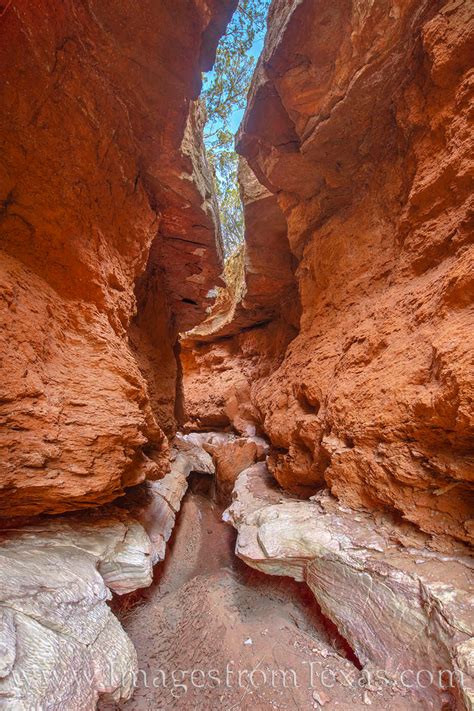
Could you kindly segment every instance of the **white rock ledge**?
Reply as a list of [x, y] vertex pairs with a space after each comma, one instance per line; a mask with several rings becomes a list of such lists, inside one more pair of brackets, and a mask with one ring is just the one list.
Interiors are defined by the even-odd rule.
[[[389, 515], [378, 512], [353, 511], [343, 506], [326, 491], [305, 502], [288, 496], [273, 481], [264, 463], [258, 463], [241, 473], [234, 488], [233, 501], [222, 517], [238, 530], [236, 554], [250, 566], [273, 575], [286, 575], [307, 583], [326, 616], [336, 624], [341, 634], [351, 645], [362, 664], [384, 670], [396, 681], [406, 669], [404, 680], [411, 685], [418, 670], [429, 670], [435, 681], [419, 691], [422, 707], [439, 709], [441, 696], [438, 681], [443, 670], [453, 673], [453, 687], [450, 694], [458, 708], [472, 709], [474, 701], [473, 666], [474, 660], [472, 574], [472, 560], [464, 546], [433, 539], [409, 524], [397, 522]], [[441, 681], [450, 680], [447, 672]], [[426, 673], [422, 685], [430, 679]]]
[[200, 451], [189, 447], [187, 451], [174, 451], [171, 470], [165, 478], [131, 492], [118, 505], [74, 514], [39, 518], [32, 524], [19, 528], [13, 527], [0, 531], [0, 708], [4, 711], [61, 710], [89, 711], [95, 708], [99, 695], [106, 694], [116, 700], [129, 698], [133, 690], [133, 675], [138, 669], [135, 649], [108, 605], [113, 593], [123, 594], [151, 585], [154, 564], [162, 560], [187, 486], [187, 476], [199, 463]]

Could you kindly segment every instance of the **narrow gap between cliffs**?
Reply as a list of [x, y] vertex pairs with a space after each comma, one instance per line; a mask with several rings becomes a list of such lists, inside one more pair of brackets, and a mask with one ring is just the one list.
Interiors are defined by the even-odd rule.
[[[337, 659], [339, 665], [347, 664], [346, 671], [363, 669], [354, 652], [332, 622], [326, 618], [308, 586], [287, 577], [269, 575], [249, 567], [235, 555], [236, 530], [222, 520], [223, 511], [230, 502], [229, 495], [223, 496], [216, 475], [195, 468], [188, 475], [188, 486], [168, 546], [165, 560], [155, 567], [152, 586], [121, 596], [114, 596], [111, 606], [137, 649], [140, 669], [157, 670], [169, 676], [172, 669], [205, 668], [225, 669], [226, 664], [232, 662], [236, 669], [257, 668], [261, 658], [270, 670], [272, 666], [295, 668], [303, 675], [307, 660], [317, 663]], [[175, 704], [170, 688], [159, 685], [152, 689], [139, 684], [131, 705], [102, 701], [99, 709], [130, 709], [138, 711], [150, 708], [149, 704]], [[225, 694], [226, 704], [238, 703], [240, 691], [232, 688]], [[283, 708], [290, 707], [294, 690], [283, 691]], [[264, 703], [264, 691], [254, 690], [251, 703]], [[194, 708], [192, 698], [187, 696], [185, 708]], [[195, 703], [203, 703], [200, 696]]]
[[[155, 566], [152, 585], [122, 596], [114, 595], [111, 606], [137, 650], [140, 670], [151, 673], [159, 669], [161, 676], [158, 685], [139, 684], [130, 703], [101, 702], [99, 709], [131, 709], [139, 711], [151, 708], [208, 708], [215, 697], [198, 689], [186, 690], [180, 707], [180, 685], [173, 680], [173, 670], [225, 669], [230, 662], [236, 669], [294, 667], [303, 676], [308, 661], [324, 665], [326, 659], [337, 660], [336, 664], [347, 672], [360, 671], [362, 666], [354, 651], [332, 621], [325, 616], [307, 584], [288, 577], [264, 573], [249, 566], [236, 555], [237, 531], [222, 520], [223, 512], [230, 503], [232, 485], [223, 493], [219, 472], [219, 457], [213, 455], [214, 474], [193, 467], [188, 476], [188, 484], [167, 546], [165, 560]], [[234, 147], [235, 135], [243, 115], [247, 91], [256, 59], [262, 49], [265, 21], [270, 1], [245, 0], [239, 4], [226, 34], [219, 44], [214, 69], [204, 79], [203, 99], [206, 105], [208, 117], [205, 133], [205, 145], [214, 180], [226, 268], [230, 267], [231, 259], [239, 260], [244, 239], [245, 225], [238, 178], [239, 160]], [[220, 708], [273, 707], [277, 698], [279, 708], [302, 707], [307, 703], [307, 694], [294, 689], [252, 689], [230, 686], [220, 696]], [[186, 412], [183, 376], [183, 350], [179, 338], [174, 347], [176, 364], [175, 421], [189, 435], [193, 430], [193, 413]], [[240, 324], [239, 333], [249, 334], [271, 324], [273, 316], [263, 313], [263, 317], [249, 324]], [[230, 422], [224, 435], [234, 440], [242, 439]], [[312, 697], [315, 707], [323, 706], [326, 700], [323, 691]], [[344, 690], [339, 689], [330, 698], [337, 703], [345, 702]], [[197, 305], [193, 298], [181, 298], [183, 304]], [[208, 293], [209, 302], [220, 294], [214, 289]], [[224, 335], [218, 341], [231, 340]]]

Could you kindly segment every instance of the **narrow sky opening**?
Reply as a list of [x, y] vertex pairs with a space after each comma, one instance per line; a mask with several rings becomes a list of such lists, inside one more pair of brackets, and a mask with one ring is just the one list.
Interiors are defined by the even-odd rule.
[[218, 47], [216, 61], [213, 70], [204, 76], [203, 98], [205, 102], [208, 116], [205, 132], [205, 143], [214, 178], [216, 193], [218, 201], [225, 258], [229, 257], [241, 247], [244, 237], [244, 221], [238, 181], [238, 157], [235, 151], [235, 135], [243, 118], [248, 90], [257, 61], [263, 47], [268, 9], [271, 0], [240, 0], [238, 6]]

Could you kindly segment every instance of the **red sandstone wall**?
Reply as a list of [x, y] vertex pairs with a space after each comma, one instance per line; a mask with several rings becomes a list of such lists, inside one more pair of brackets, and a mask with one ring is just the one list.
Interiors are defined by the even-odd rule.
[[[162, 474], [167, 465], [167, 432], [172, 432], [176, 365], [172, 349], [178, 328], [191, 328], [203, 314], [202, 301], [221, 270], [220, 246], [216, 241], [215, 212], [199, 138], [200, 117], [188, 109], [200, 91], [200, 70], [211, 65], [216, 44], [235, 4], [234, 0], [113, 2], [101, 1], [12, 0], [0, 12], [0, 62], [2, 66], [0, 196], [0, 280], [1, 352], [0, 515], [54, 512], [102, 503], [122, 494], [125, 486]], [[161, 344], [151, 357], [144, 333], [152, 345]]]
[[[389, 507], [428, 531], [468, 540], [472, 536], [473, 350], [472, 140], [472, 46], [474, 35], [473, 6], [467, 0], [358, 3], [352, 0], [330, 3], [274, 0], [264, 51], [256, 71], [237, 147], [265, 187], [275, 195], [286, 220], [289, 247], [297, 264], [296, 277], [302, 309], [298, 336], [289, 343], [281, 363], [266, 377], [251, 380], [251, 405], [274, 448], [269, 463], [278, 481], [290, 490], [307, 496], [324, 484], [350, 506]], [[260, 231], [261, 257], [265, 261], [265, 221], [256, 219], [252, 229]], [[234, 348], [234, 361], [245, 370], [248, 356]], [[196, 356], [204, 379], [205, 363], [198, 349]], [[215, 364], [211, 362], [207, 388], [212, 387]]]
[[[257, 71], [238, 146], [257, 174], [277, 196], [287, 221], [290, 247], [299, 261], [297, 276], [303, 312], [299, 336], [291, 343], [282, 366], [251, 393], [275, 450], [271, 461], [274, 474], [287, 488], [310, 492], [326, 481], [336, 495], [349, 504], [393, 508], [429, 532], [447, 533], [466, 540], [472, 532], [472, 395], [472, 307], [473, 285], [472, 210], [472, 72], [469, 52], [474, 35], [473, 6], [467, 1], [430, 2], [385, 0], [365, 6], [355, 2], [317, 3], [306, 0], [297, 3], [274, 2], [263, 59]], [[269, 120], [269, 96], [273, 107], [273, 120]]]
[[206, 319], [192, 330], [181, 337], [181, 358], [183, 369], [185, 424], [186, 428], [211, 429], [218, 427], [233, 428], [245, 434], [261, 428], [261, 417], [250, 397], [251, 388], [260, 380], [269, 376], [282, 362], [287, 346], [296, 335], [300, 312], [294, 273], [295, 261], [289, 249], [285, 219], [273, 194], [260, 184], [243, 158], [238, 171], [245, 216], [245, 245], [227, 261], [225, 271], [226, 287], [220, 289]]
[[282, 362], [286, 349], [296, 332], [288, 323], [282, 320], [275, 320], [267, 324], [250, 328], [234, 336], [218, 339], [214, 342], [197, 342], [190, 340], [184, 341], [181, 353], [181, 359], [183, 366], [184, 404], [185, 410], [185, 429], [195, 430], [234, 429], [243, 434], [253, 434], [262, 430], [260, 414], [251, 400], [251, 391], [257, 382], [264, 381]]

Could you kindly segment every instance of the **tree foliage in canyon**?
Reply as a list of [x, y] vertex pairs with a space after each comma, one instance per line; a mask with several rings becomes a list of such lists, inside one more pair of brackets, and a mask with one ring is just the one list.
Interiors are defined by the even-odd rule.
[[255, 46], [263, 37], [270, 0], [240, 0], [226, 33], [220, 42], [213, 71], [205, 78], [204, 90], [203, 94], [208, 115], [205, 138], [208, 155], [214, 175], [216, 191], [219, 204], [224, 249], [226, 257], [233, 253], [243, 240], [244, 232], [244, 221], [237, 176], [238, 168], [238, 157], [234, 148], [234, 134], [236, 121], [244, 109], [248, 90], [255, 65]]

